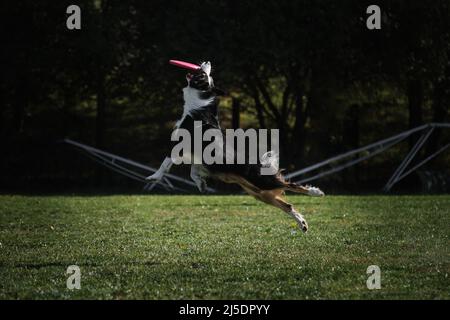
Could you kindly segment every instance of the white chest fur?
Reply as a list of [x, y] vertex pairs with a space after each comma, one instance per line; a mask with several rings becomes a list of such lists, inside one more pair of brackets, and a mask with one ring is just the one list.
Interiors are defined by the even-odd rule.
[[177, 121], [176, 126], [177, 127], [181, 124], [185, 117], [190, 114], [193, 110], [206, 106], [211, 103], [212, 103], [214, 99], [213, 97], [206, 99], [201, 99], [199, 94], [199, 90], [186, 86], [188, 87], [183, 88], [183, 97], [184, 99], [183, 114], [180, 120]]

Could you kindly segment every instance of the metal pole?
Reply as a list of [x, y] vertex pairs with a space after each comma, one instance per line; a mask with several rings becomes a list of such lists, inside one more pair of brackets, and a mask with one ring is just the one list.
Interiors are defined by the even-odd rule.
[[396, 183], [398, 182], [416, 170], [423, 165], [431, 160], [444, 151], [449, 147], [450, 147], [450, 144], [447, 144], [442, 148], [437, 151], [422, 161], [402, 175], [397, 179]]
[[430, 125], [423, 125], [418, 127], [401, 133], [393, 136], [389, 138], [384, 139], [368, 145], [339, 155], [325, 160], [316, 164], [286, 175], [286, 178], [292, 178], [319, 168], [332, 162], [334, 162], [361, 152], [372, 148], [395, 140], [401, 138], [405, 138], [414, 133], [423, 130]]
[[395, 141], [390, 143], [390, 144], [379, 149], [367, 155], [351, 161], [344, 164], [336, 168], [323, 172], [312, 177], [301, 180], [296, 182], [296, 183], [301, 184], [307, 182], [312, 181], [325, 176], [344, 170], [344, 169], [370, 158], [386, 150], [405, 139], [407, 137], [403, 137]]
[[421, 136], [414, 146], [410, 151], [391, 177], [388, 181], [383, 190], [387, 193], [397, 181], [398, 178], [420, 150], [423, 145], [427, 140], [433, 131], [434, 127], [430, 125], [431, 127], [428, 131]]
[[[65, 139], [64, 142], [75, 146], [90, 152], [92, 152], [110, 157], [128, 164], [151, 172], [156, 172], [157, 169], [150, 167], [129, 159], [116, 155], [107, 152], [87, 145], [85, 145], [69, 139]], [[196, 187], [195, 183], [189, 180], [184, 179], [172, 174], [165, 173], [164, 176], [171, 179], [187, 184], [191, 186]], [[215, 190], [209, 187], [209, 191], [214, 192]]]

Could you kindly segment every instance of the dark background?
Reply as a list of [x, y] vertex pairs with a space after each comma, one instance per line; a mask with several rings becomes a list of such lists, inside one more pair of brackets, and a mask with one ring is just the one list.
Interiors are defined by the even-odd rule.
[[[182, 88], [185, 84], [184, 71], [168, 64], [169, 58], [197, 62], [208, 60], [212, 61], [215, 83], [229, 94], [221, 100], [221, 119], [223, 128], [281, 128], [281, 166], [291, 171], [429, 122], [448, 122], [450, 93], [450, 1], [331, 1], [327, 0], [291, 1], [136, 1], [89, 0], [79, 1], [21, 1], [3, 0], [0, 5], [1, 33], [0, 131], [2, 144], [0, 162], [2, 192], [140, 192], [143, 185], [104, 169], [60, 140], [68, 138], [156, 167], [170, 151], [168, 142], [172, 128], [182, 111]], [[342, 172], [314, 182], [329, 192], [379, 192], [417, 138], [413, 138], [374, 158]], [[450, 155], [447, 151], [422, 168], [446, 178], [427, 191], [448, 193], [448, 174]], [[419, 171], [394, 187], [394, 192], [424, 192], [424, 182]], [[449, 142], [449, 130], [436, 130], [419, 156], [423, 157]], [[369, 4], [378, 4], [382, 11], [382, 30], [366, 29], [366, 10]], [[68, 30], [66, 9], [71, 3], [81, 7], [81, 30]], [[186, 169], [176, 167], [174, 172], [183, 175]]]

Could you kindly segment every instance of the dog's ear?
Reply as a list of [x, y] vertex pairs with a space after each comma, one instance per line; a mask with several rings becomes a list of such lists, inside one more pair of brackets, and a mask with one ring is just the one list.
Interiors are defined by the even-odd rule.
[[213, 87], [212, 90], [217, 96], [224, 96], [227, 94], [224, 91], [216, 87]]

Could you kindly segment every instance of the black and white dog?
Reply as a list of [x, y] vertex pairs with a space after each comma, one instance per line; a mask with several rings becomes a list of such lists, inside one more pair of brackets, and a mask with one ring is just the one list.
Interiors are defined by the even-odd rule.
[[[206, 190], [206, 178], [214, 178], [227, 183], [237, 183], [249, 194], [261, 201], [279, 208], [293, 217], [297, 222], [304, 233], [308, 228], [306, 220], [294, 207], [283, 199], [284, 191], [286, 190], [311, 196], [321, 196], [325, 194], [319, 189], [314, 187], [297, 185], [286, 181], [278, 169], [271, 175], [261, 175], [261, 166], [271, 165], [261, 159], [258, 164], [191, 164], [191, 178], [202, 193]], [[176, 129], [182, 128], [193, 134], [195, 121], [202, 121], [203, 130], [212, 129], [220, 129], [218, 114], [219, 96], [223, 94], [221, 90], [215, 87], [211, 74], [211, 62], [203, 62], [199, 70], [192, 73], [188, 73], [186, 77], [188, 84], [183, 90], [184, 103], [182, 116], [176, 125]], [[169, 156], [165, 158], [159, 169], [152, 175], [145, 179], [152, 181], [158, 181], [162, 179], [165, 173], [169, 171], [175, 160]]]

